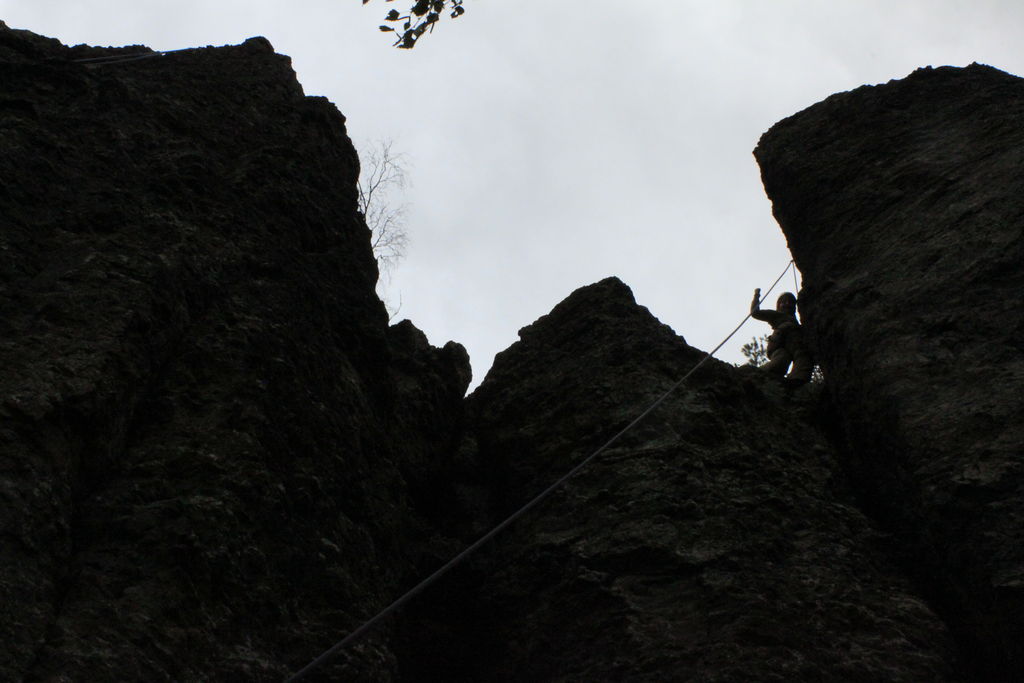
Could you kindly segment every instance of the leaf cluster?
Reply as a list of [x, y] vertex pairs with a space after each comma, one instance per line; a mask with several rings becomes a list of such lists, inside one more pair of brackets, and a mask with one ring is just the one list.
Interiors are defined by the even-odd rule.
[[747, 364], [756, 367], [762, 366], [768, 362], [767, 347], [767, 343], [768, 335], [761, 335], [763, 336], [753, 338], [741, 347], [741, 352], [747, 359]]
[[[412, 49], [422, 36], [433, 31], [434, 26], [446, 11], [453, 20], [465, 13], [462, 0], [414, 0], [412, 5], [404, 14], [398, 10], [392, 8], [385, 17], [385, 21], [395, 25], [383, 24], [378, 28], [383, 32], [392, 32], [396, 34], [396, 40], [394, 46], [404, 49]], [[362, 0], [364, 5], [370, 0]], [[385, 0], [385, 2], [392, 2], [395, 0]]]

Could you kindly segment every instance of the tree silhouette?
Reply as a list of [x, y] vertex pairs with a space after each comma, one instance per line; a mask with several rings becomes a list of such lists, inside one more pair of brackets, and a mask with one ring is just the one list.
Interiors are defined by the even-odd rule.
[[361, 156], [361, 171], [357, 185], [358, 197], [358, 208], [371, 232], [372, 249], [382, 271], [390, 271], [404, 255], [408, 240], [405, 221], [408, 205], [397, 200], [395, 193], [404, 189], [408, 184], [403, 155], [392, 152], [392, 141], [380, 140], [372, 144]]
[[358, 208], [371, 232], [371, 244], [381, 277], [378, 281], [378, 292], [388, 311], [389, 319], [397, 317], [402, 305], [400, 292], [397, 305], [388, 295], [391, 271], [404, 256], [408, 240], [406, 225], [407, 204], [397, 195], [408, 186], [409, 182], [405, 166], [404, 155], [393, 152], [391, 140], [379, 140], [372, 143], [360, 154], [361, 168], [357, 186], [357, 198]]
[[767, 349], [768, 334], [759, 337], [755, 337], [741, 347], [741, 353], [748, 359], [747, 364], [758, 368], [768, 362]]
[[[394, 46], [405, 49], [412, 49], [422, 36], [433, 31], [435, 25], [446, 12], [453, 19], [465, 13], [462, 0], [413, 0], [411, 5], [404, 13], [392, 8], [385, 17], [385, 21], [390, 24], [383, 24], [379, 27], [382, 32], [393, 32], [397, 36]], [[370, 0], [363, 0], [363, 5], [367, 4]], [[386, 3], [394, 0], [385, 0]]]

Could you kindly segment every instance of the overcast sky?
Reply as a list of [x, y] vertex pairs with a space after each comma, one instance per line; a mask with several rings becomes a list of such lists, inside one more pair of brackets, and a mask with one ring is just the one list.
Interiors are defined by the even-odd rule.
[[[254, 35], [266, 36], [280, 53], [289, 55], [306, 94], [327, 96], [345, 115], [358, 150], [384, 137], [406, 156], [413, 185], [407, 191], [409, 248], [387, 286], [387, 297], [438, 346], [453, 338], [469, 348], [477, 384], [498, 352], [516, 341], [518, 332], [579, 287], [614, 274], [631, 286], [639, 302], [698, 348], [711, 349], [744, 317], [754, 287], [767, 287], [790, 259], [784, 237], [772, 217], [751, 151], [770, 125], [838, 91], [901, 78], [920, 66], [983, 62], [1016, 74], [1024, 74], [1024, 3], [1014, 0], [845, 1], [837, 0], [465, 0], [466, 15], [443, 23], [413, 51], [396, 50], [377, 28], [390, 7], [407, 8], [411, 1], [355, 0], [0, 0], [0, 20], [72, 44], [115, 45], [144, 44], [158, 50], [239, 43]], [[752, 321], [717, 355], [726, 361], [742, 362], [739, 347], [767, 327]]]

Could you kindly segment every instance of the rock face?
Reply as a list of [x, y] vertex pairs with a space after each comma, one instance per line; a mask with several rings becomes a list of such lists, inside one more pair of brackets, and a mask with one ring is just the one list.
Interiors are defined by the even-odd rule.
[[[421, 668], [411, 680], [530, 681], [955, 680], [956, 652], [945, 626], [886, 558], [883, 538], [854, 506], [833, 452], [814, 425], [813, 390], [798, 400], [765, 378], [713, 360], [562, 490], [519, 522], [458, 583], [463, 592], [439, 591], [437, 601], [464, 601], [462, 630], [452, 634], [449, 650], [440, 638], [416, 659]], [[550, 313], [520, 332], [521, 341], [498, 356], [486, 380], [469, 399], [468, 420], [483, 466], [498, 473], [499, 516], [543, 489], [631, 421], [704, 357], [634, 302], [630, 289], [614, 278], [576, 291]]]
[[1024, 81], [992, 68], [975, 64], [967, 68], [921, 69], [901, 81], [836, 95], [772, 127], [755, 151], [775, 213], [804, 277], [801, 311], [826, 372], [844, 458], [869, 510], [899, 536], [906, 551], [905, 563], [956, 631], [979, 673], [993, 680], [1019, 680], [1024, 660], [1024, 322]]
[[[418, 550], [432, 535], [434, 510], [419, 510], [413, 493], [443, 470], [460, 424], [469, 360], [460, 346], [432, 349], [410, 324], [388, 331], [386, 311], [374, 293], [377, 274], [366, 227], [356, 210], [358, 162], [339, 112], [324, 99], [304, 97], [287, 60], [259, 38], [236, 47], [196, 50], [126, 62], [78, 62], [74, 59], [146, 53], [146, 48], [76, 49], [4, 27], [0, 31], [0, 203], [0, 539], [0, 680], [281, 680], [375, 611], [414, 576]], [[388, 681], [397, 667], [388, 646], [372, 639], [336, 677]]]
[[[294, 673], [584, 459], [665, 392], [704, 356], [656, 319], [614, 277], [580, 289], [522, 332], [468, 399], [469, 359], [458, 343], [436, 348], [408, 321], [392, 326], [373, 289], [378, 274], [354, 191], [359, 166], [341, 115], [325, 99], [305, 97], [289, 66], [265, 41], [157, 55], [144, 48], [74, 48], [0, 24], [0, 527], [0, 681], [279, 681]], [[805, 278], [802, 313], [828, 382], [788, 393], [759, 373], [711, 361], [572, 479], [380, 627], [312, 673], [311, 680], [380, 681], [949, 681], [1014, 679], [1021, 666], [1021, 214], [1021, 81], [983, 67], [917, 72], [905, 81], [836, 96], [774, 127], [757, 148], [768, 190]]]

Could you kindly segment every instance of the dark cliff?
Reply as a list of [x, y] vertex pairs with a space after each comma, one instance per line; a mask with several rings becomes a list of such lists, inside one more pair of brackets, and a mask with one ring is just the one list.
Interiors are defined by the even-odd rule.
[[[6, 680], [277, 681], [302, 667], [603, 444], [704, 356], [656, 319], [614, 277], [583, 288], [525, 329], [468, 399], [469, 361], [459, 344], [434, 348], [409, 321], [391, 327], [374, 290], [377, 270], [354, 196], [359, 164], [340, 114], [326, 99], [305, 97], [288, 63], [264, 41], [153, 56], [146, 48], [76, 48], [0, 26], [0, 383], [0, 678]], [[392, 620], [315, 672], [316, 681], [1011, 680], [1020, 667], [1021, 335], [1021, 81], [988, 68], [921, 71], [902, 81], [835, 96], [775, 126], [757, 148], [766, 186], [805, 281], [801, 313], [828, 380], [789, 394], [763, 375], [712, 361], [574, 479], [422, 594]]]
[[829, 393], [838, 423], [837, 440], [868, 509], [898, 536], [906, 552], [906, 564], [958, 632], [966, 650], [987, 677], [1019, 680], [1024, 664], [1024, 278], [1024, 81], [990, 67], [919, 69], [904, 80], [836, 95], [774, 126], [756, 148], [765, 186], [804, 279], [802, 314], [828, 376]]
[[[449, 643], [440, 637], [414, 659], [421, 670], [411, 680], [536, 681], [953, 680], [957, 654], [946, 627], [886, 556], [886, 539], [855, 506], [835, 455], [816, 426], [815, 388], [791, 397], [769, 378], [715, 361], [706, 365], [558, 494], [507, 532], [488, 555], [457, 578], [458, 590], [438, 591], [437, 602], [468, 601]], [[485, 381], [468, 401], [468, 427], [483, 467], [495, 474], [499, 516], [566, 472], [651, 404], [704, 356], [634, 302], [630, 289], [614, 278], [577, 291], [546, 316], [520, 332], [521, 341], [498, 356]], [[441, 611], [427, 596], [422, 605], [427, 615]]]
[[[432, 349], [411, 325], [388, 329], [386, 311], [374, 293], [377, 273], [365, 225], [355, 209], [358, 162], [339, 112], [323, 98], [304, 97], [287, 60], [259, 38], [236, 47], [194, 50], [127, 62], [77, 62], [72, 60], [149, 51], [78, 48], [0, 28], [0, 177], [0, 365], [0, 538], [1, 680], [279, 680], [311, 659], [340, 632], [357, 625], [413, 577], [418, 551], [432, 535], [434, 509], [419, 510], [417, 493], [443, 470], [459, 426], [469, 361], [460, 346]], [[348, 679], [387, 680], [395, 666], [389, 648], [372, 644], [357, 655]]]

